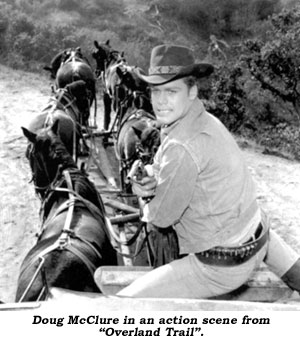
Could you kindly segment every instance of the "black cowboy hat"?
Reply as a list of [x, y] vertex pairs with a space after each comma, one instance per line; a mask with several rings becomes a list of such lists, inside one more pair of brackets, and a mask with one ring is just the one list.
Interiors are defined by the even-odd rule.
[[138, 74], [140, 78], [150, 84], [159, 85], [185, 77], [193, 75], [197, 78], [208, 77], [214, 70], [213, 65], [204, 62], [196, 63], [195, 62], [192, 51], [184, 46], [170, 45], [160, 45], [153, 48], [150, 60], [149, 75], [146, 75], [140, 72]]

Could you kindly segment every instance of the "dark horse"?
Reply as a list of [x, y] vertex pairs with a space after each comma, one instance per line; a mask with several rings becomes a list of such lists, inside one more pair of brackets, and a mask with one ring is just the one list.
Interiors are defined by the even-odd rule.
[[93, 51], [92, 56], [96, 62], [96, 71], [95, 69], [96, 76], [101, 78], [103, 85], [104, 117], [104, 129], [108, 131], [111, 117], [111, 110], [113, 109], [118, 116], [119, 103], [122, 99], [124, 95], [119, 88], [119, 79], [116, 71], [118, 66], [122, 65], [127, 62], [124, 57], [124, 54], [117, 51], [112, 48], [109, 43], [108, 39], [105, 44], [100, 44], [96, 41], [94, 41], [95, 50]]
[[26, 256], [21, 266], [16, 296], [16, 301], [31, 301], [47, 299], [48, 288], [59, 287], [84, 292], [100, 292], [93, 278], [94, 271], [101, 265], [117, 265], [116, 253], [111, 244], [107, 229], [104, 206], [102, 201], [95, 187], [89, 180], [85, 173], [79, 170], [57, 134], [59, 121], [52, 126], [42, 130], [38, 135], [24, 128], [23, 132], [29, 142], [26, 155], [29, 160], [36, 192], [41, 197], [41, 230], [36, 244]]
[[68, 151], [73, 157], [75, 161], [80, 151], [80, 138], [82, 137], [81, 128], [84, 124], [86, 118], [77, 105], [77, 98], [83, 98], [87, 96], [85, 82], [83, 81], [76, 81], [66, 86], [64, 89], [53, 90], [47, 104], [43, 110], [29, 123], [28, 128], [32, 132], [37, 133], [44, 128], [53, 125], [58, 119], [60, 122], [58, 133], [61, 139]]
[[[85, 115], [89, 118], [89, 113], [90, 107], [95, 100], [95, 105], [96, 103], [96, 81], [93, 70], [88, 60], [82, 53], [80, 47], [75, 48], [77, 49], [66, 49], [56, 55], [52, 60], [49, 66], [45, 66], [44, 69], [51, 72], [51, 78], [55, 79], [56, 88], [65, 88], [69, 84], [75, 81], [81, 80], [85, 82], [88, 93], [87, 99], [80, 100], [80, 98], [77, 99], [78, 101], [77, 105], [82, 107], [81, 110], [85, 111]], [[96, 114], [96, 105], [95, 106], [95, 116]]]
[[115, 143], [115, 152], [119, 162], [119, 167], [121, 186], [122, 190], [131, 193], [130, 184], [126, 180], [129, 171], [135, 160], [141, 160], [143, 164], [147, 164], [151, 163], [154, 156], [160, 143], [160, 132], [156, 125], [155, 115], [145, 109], [149, 107], [148, 98], [141, 94], [136, 95], [132, 94], [133, 97], [131, 106], [127, 108], [127, 110], [121, 122], [117, 135]]

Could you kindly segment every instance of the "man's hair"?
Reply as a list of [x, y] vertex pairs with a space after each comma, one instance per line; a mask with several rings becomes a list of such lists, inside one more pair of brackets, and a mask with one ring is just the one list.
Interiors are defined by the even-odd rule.
[[198, 79], [194, 76], [190, 76], [183, 78], [184, 83], [188, 86], [189, 89], [193, 87], [194, 85], [198, 86]]

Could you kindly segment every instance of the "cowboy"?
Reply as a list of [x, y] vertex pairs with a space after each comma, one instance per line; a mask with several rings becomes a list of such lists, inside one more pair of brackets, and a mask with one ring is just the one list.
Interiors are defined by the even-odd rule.
[[247, 281], [257, 267], [264, 261], [281, 277], [295, 289], [300, 290], [299, 255], [282, 240], [274, 231], [270, 230], [267, 218], [258, 205], [254, 181], [244, 160], [243, 155], [232, 135], [218, 119], [206, 111], [198, 95], [197, 81], [209, 76], [215, 70], [211, 64], [195, 61], [191, 50], [183, 46], [159, 45], [152, 50], [150, 62], [149, 75], [142, 74], [138, 75], [150, 85], [153, 109], [158, 123], [161, 127], [161, 144], [155, 156], [151, 174], [138, 181], [133, 181], [133, 192], [141, 198], [151, 197], [144, 206], [142, 220], [160, 228], [173, 227], [177, 233], [181, 257], [151, 271], [119, 292], [117, 295], [135, 297], [202, 298], [213, 297], [227, 293], [239, 287]]

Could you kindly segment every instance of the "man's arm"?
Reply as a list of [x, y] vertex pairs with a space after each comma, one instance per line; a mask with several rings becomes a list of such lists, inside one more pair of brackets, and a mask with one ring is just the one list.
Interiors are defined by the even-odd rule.
[[143, 212], [143, 220], [149, 222], [159, 227], [167, 227], [172, 225], [179, 220], [181, 216], [188, 206], [194, 191], [198, 175], [198, 171], [195, 163], [190, 155], [183, 146], [175, 144], [170, 146], [162, 158], [156, 187], [152, 189], [153, 183], [149, 181], [146, 185], [148, 193], [152, 192], [154, 195], [153, 199], [145, 205]]

